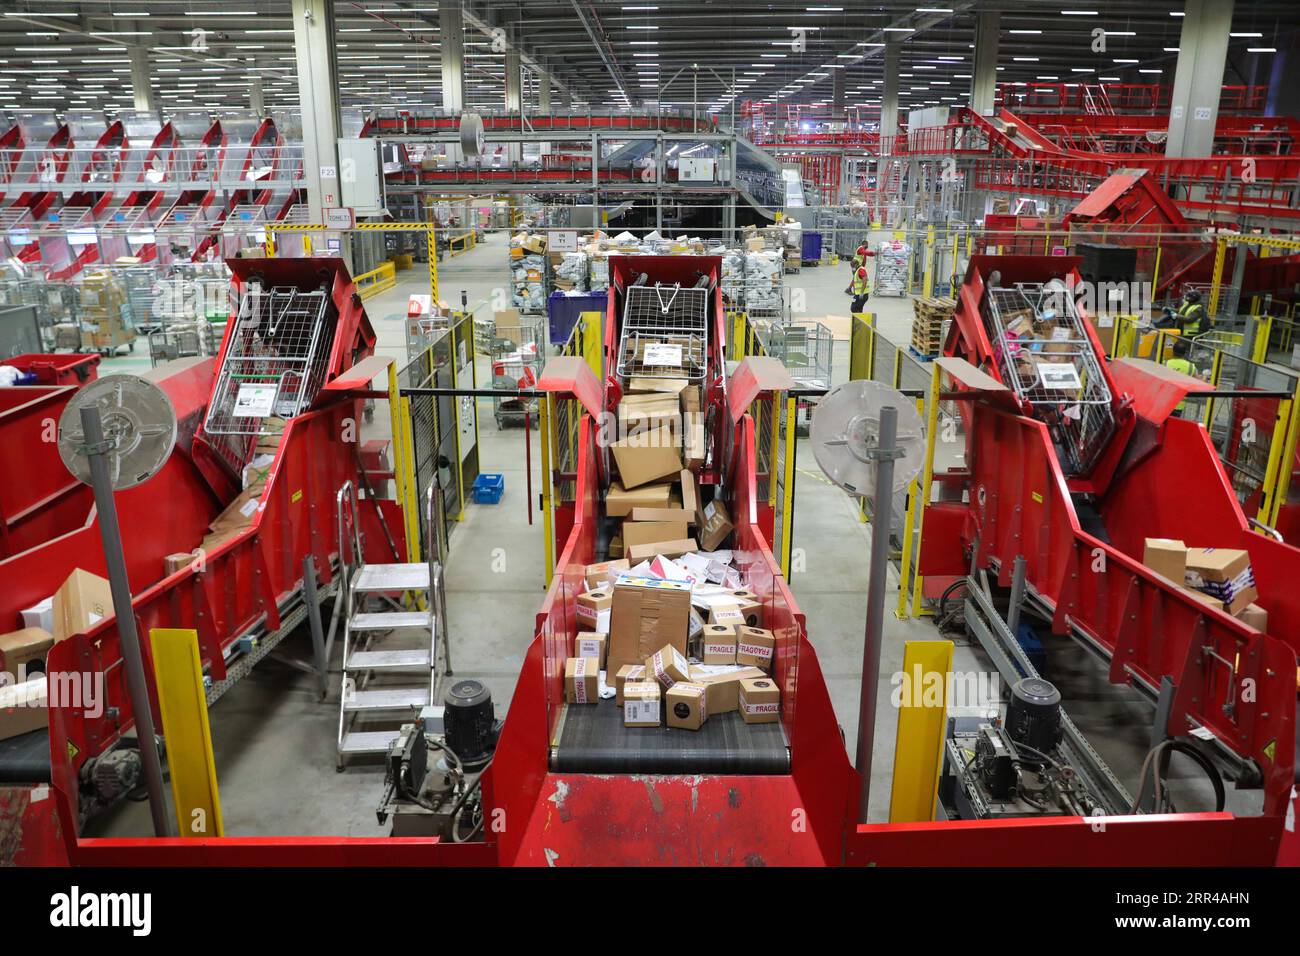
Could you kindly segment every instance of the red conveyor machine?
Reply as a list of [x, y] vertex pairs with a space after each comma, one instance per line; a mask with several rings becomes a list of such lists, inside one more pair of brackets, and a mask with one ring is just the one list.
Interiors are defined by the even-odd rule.
[[[705, 257], [615, 257], [605, 332], [606, 358], [612, 360], [627, 288], [642, 271], [654, 282], [693, 286], [701, 268], [716, 282], [709, 298], [706, 406], [713, 448], [700, 480], [705, 495], [726, 498], [735, 524], [735, 559], [777, 637], [774, 671], [782, 690], [781, 726], [788, 752], [761, 773], [702, 767], [671, 772], [565, 770], [557, 731], [563, 711], [563, 665], [576, 631], [575, 603], [586, 564], [604, 557], [603, 490], [611, 477], [597, 438], [597, 416], [620, 400], [616, 381], [601, 382], [579, 358], [551, 362], [538, 387], [580, 407], [574, 504], [557, 515], [557, 562], [483, 787], [485, 842], [456, 844], [431, 838], [229, 837], [216, 839], [88, 838], [79, 832], [77, 775], [84, 758], [130, 727], [130, 704], [116, 667], [110, 682], [117, 719], [91, 720], [72, 709], [51, 711], [49, 797], [31, 787], [0, 788], [0, 819], [20, 801], [17, 861], [155, 865], [987, 865], [1269, 865], [1277, 859], [1292, 782], [1298, 629], [1300, 552], [1250, 531], [1204, 431], [1196, 423], [1168, 417], [1182, 393], [1134, 366], [1104, 368], [1112, 387], [1115, 434], [1089, 475], [1066, 479], [1046, 427], [1007, 393], [987, 389], [964, 407], [968, 445], [965, 471], [938, 477], [952, 491], [926, 513], [923, 573], [964, 576], [974, 563], [1006, 582], [1015, 556], [1025, 556], [1032, 593], [1055, 610], [1055, 632], [1077, 631], [1110, 654], [1112, 682], [1173, 680], [1178, 689], [1169, 720], [1172, 734], [1203, 726], [1259, 774], [1263, 812], [1250, 818], [1225, 812], [1116, 816], [1104, 820], [1064, 817], [862, 825], [855, 822], [858, 788], [807, 621], [769, 551], [773, 513], [756, 493], [756, 435], [748, 407], [769, 385], [752, 359], [727, 374], [723, 357], [728, 332], [719, 290], [720, 259]], [[276, 469], [271, 502], [253, 530], [223, 547], [202, 577], [186, 570], [159, 582], [150, 576], [165, 552], [187, 547], [221, 505], [187, 453], [179, 451], [156, 481], [120, 496], [143, 634], [152, 626], [192, 626], [202, 610], [205, 660], [216, 664], [220, 642], [259, 615], [272, 615], [308, 548], [328, 567], [330, 535], [313, 523], [311, 501], [331, 515], [333, 493], [352, 466], [335, 448], [336, 419], [353, 407], [347, 389], [367, 387], [337, 354], [332, 385], [306, 414], [291, 421]], [[1249, 549], [1274, 634], [1262, 634], [1182, 594], [1139, 562], [1145, 535]], [[979, 315], [984, 280], [996, 263], [1005, 281], [1040, 281], [1076, 268], [1072, 257], [974, 257], [946, 351], [998, 378]], [[6, 596], [5, 615], [51, 592], [71, 564], [98, 552], [93, 522], [0, 563], [16, 593]], [[53, 649], [50, 670], [112, 666], [117, 659], [114, 624], [107, 621]], [[165, 381], [181, 413], [199, 418], [212, 381], [209, 367]], [[1109, 530], [1109, 543], [1083, 531], [1071, 496], [1090, 495]], [[1232, 678], [1254, 681], [1254, 698], [1225, 708], [1229, 670], [1219, 660], [1234, 662]], [[257, 268], [291, 270], [300, 280], [321, 264], [254, 260]], [[1085, 573], [1097, 548], [1108, 558], [1106, 575]], [[368, 337], [365, 318], [354, 317], [353, 336]], [[237, 281], [255, 266], [236, 260]], [[335, 295], [350, 294], [340, 270]]]

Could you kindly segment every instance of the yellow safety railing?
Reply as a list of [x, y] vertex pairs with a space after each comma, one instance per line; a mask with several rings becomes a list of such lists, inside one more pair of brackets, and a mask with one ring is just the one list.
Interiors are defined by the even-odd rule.
[[396, 284], [396, 265], [392, 262], [384, 262], [375, 269], [358, 275], [353, 278], [361, 299], [365, 300], [381, 292], [394, 288]]
[[457, 255], [468, 251], [476, 247], [477, 241], [476, 231], [471, 231], [452, 237], [448, 240], [448, 249], [450, 255]]

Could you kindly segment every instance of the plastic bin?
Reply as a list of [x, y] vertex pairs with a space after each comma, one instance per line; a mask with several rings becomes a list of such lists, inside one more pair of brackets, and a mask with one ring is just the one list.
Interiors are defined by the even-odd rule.
[[822, 233], [804, 230], [802, 234], [801, 262], [806, 263], [819, 262], [822, 255]]
[[561, 291], [553, 292], [548, 299], [549, 343], [555, 346], [562, 346], [567, 342], [581, 313], [586, 312], [598, 312], [605, 315], [608, 292], [603, 290], [580, 295], [567, 295]]
[[78, 386], [96, 378], [101, 356], [97, 354], [53, 354], [31, 353], [18, 355], [2, 360], [0, 364], [13, 366], [28, 374], [36, 376], [35, 385]]
[[504, 492], [504, 475], [500, 473], [485, 473], [479, 475], [475, 480], [472, 486], [472, 497], [474, 502], [480, 504], [496, 504], [500, 502]]

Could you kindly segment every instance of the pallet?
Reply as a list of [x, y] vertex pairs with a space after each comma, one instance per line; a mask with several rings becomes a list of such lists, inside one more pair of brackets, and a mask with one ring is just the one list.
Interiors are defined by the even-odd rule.
[[908, 350], [910, 354], [919, 361], [924, 362], [929, 362], [933, 361], [939, 357], [939, 352], [925, 353], [917, 349], [915, 346], [909, 345]]

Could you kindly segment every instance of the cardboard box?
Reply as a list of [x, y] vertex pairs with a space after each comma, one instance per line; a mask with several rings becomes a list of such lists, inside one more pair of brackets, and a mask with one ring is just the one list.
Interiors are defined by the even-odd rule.
[[629, 490], [678, 473], [683, 467], [681, 454], [670, 429], [661, 428], [647, 431], [616, 441], [609, 446], [618, 468], [622, 486]]
[[170, 554], [164, 556], [164, 576], [169, 576], [188, 567], [195, 559], [195, 554], [188, 552], [179, 552]]
[[614, 593], [612, 587], [606, 586], [590, 590], [578, 596], [576, 600], [575, 615], [579, 625], [588, 631], [608, 634], [611, 629], [611, 614]]
[[720, 500], [715, 500], [702, 507], [699, 514], [697, 535], [700, 543], [701, 550], [708, 551], [716, 550], [723, 544], [733, 528], [732, 522], [725, 506]]
[[720, 666], [712, 667], [711, 666], [692, 667], [690, 671], [691, 682], [703, 684], [707, 688], [709, 713], [716, 715], [738, 710], [738, 694], [740, 681], [751, 678], [762, 678], [766, 676], [760, 668], [749, 666]]
[[656, 394], [676, 395], [689, 386], [689, 379], [681, 379], [638, 377], [630, 378], [625, 389], [625, 396], [639, 394]]
[[668, 688], [664, 695], [667, 726], [680, 729], [699, 730], [709, 717], [707, 688], [701, 684], [679, 681]]
[[262, 505], [260, 499], [266, 488], [265, 483], [256, 483], [240, 492], [235, 498], [209, 525], [210, 531], [219, 532], [251, 526]]
[[616, 670], [624, 664], [641, 664], [659, 649], [669, 645], [683, 653], [686, 649], [690, 608], [691, 583], [684, 581], [672, 581], [626, 575], [619, 578], [614, 587], [606, 668]]
[[681, 502], [681, 509], [691, 514], [691, 524], [698, 523], [700, 516], [700, 498], [698, 482], [698, 478], [695, 473], [688, 469], [682, 469], [679, 475]]
[[779, 721], [779, 707], [780, 693], [775, 681], [767, 678], [752, 678], [739, 681], [739, 711], [746, 724], [771, 723]]
[[565, 686], [566, 702], [573, 704], [595, 704], [599, 699], [599, 660], [589, 657], [565, 659]]
[[40, 676], [21, 683], [0, 685], [0, 740], [5, 740], [44, 728], [48, 725], [47, 683], [45, 676]]
[[681, 422], [681, 438], [683, 462], [687, 469], [694, 473], [702, 468], [707, 457], [707, 445], [705, 439], [705, 417], [702, 411], [682, 413]]
[[24, 628], [39, 628], [52, 633], [54, 629], [53, 596], [50, 596], [32, 607], [21, 611], [20, 615]]
[[671, 558], [695, 551], [698, 547], [696, 540], [692, 538], [682, 538], [669, 541], [658, 541], [640, 545], [632, 545], [627, 548], [628, 557], [634, 563], [660, 556]]
[[677, 682], [689, 680], [689, 663], [685, 655], [674, 646], [666, 645], [645, 660], [645, 674], [647, 680], [653, 679], [666, 689], [670, 689]]
[[625, 664], [620, 667], [615, 677], [616, 703], [620, 705], [623, 703], [623, 695], [627, 682], [635, 683], [644, 681], [645, 669], [644, 664]]
[[623, 689], [621, 704], [624, 710], [624, 725], [630, 727], [659, 727], [661, 723], [661, 692], [658, 683], [642, 681], [632, 681], [627, 683]]
[[625, 517], [636, 507], [665, 508], [669, 506], [671, 487], [670, 483], [657, 483], [629, 489], [616, 480], [611, 485], [605, 498], [606, 514], [612, 517]]
[[603, 633], [593, 632], [579, 632], [575, 637], [573, 654], [574, 658], [585, 658], [589, 657], [596, 658], [603, 668], [606, 657], [607, 635]]
[[1252, 603], [1235, 615], [1241, 622], [1262, 632], [1267, 632], [1268, 622], [1268, 612], [1257, 604]]
[[711, 623], [703, 625], [702, 634], [702, 648], [701, 659], [705, 665], [732, 664], [736, 663], [736, 655], [738, 640], [738, 630], [734, 625]]
[[1173, 582], [1181, 585], [1185, 580], [1187, 555], [1187, 547], [1181, 540], [1158, 538], [1145, 538], [1143, 562], [1149, 568]]
[[710, 607], [709, 624], [723, 625], [738, 629], [746, 625], [745, 616], [739, 605], [731, 604], [718, 604]]
[[44, 664], [46, 655], [55, 642], [53, 634], [41, 628], [25, 628], [0, 635], [0, 670], [14, 677], [19, 682], [27, 681], [29, 675], [39, 672], [44, 672]]
[[687, 511], [684, 507], [654, 508], [637, 507], [632, 509], [630, 516], [631, 521], [640, 523], [651, 522], [670, 522], [682, 525], [683, 529], [681, 534], [675, 537], [684, 537], [689, 526], [695, 524], [696, 516], [694, 511]]
[[1221, 611], [1225, 610], [1223, 602], [1203, 592], [1193, 588], [1182, 585], [1178, 585], [1179, 590], [1201, 602], [1211, 606], [1217, 610]]
[[114, 615], [110, 585], [108, 580], [80, 569], [72, 572], [53, 597], [53, 635], [56, 642], [86, 631], [105, 618]]
[[765, 618], [765, 607], [754, 592], [742, 588], [730, 591], [729, 603], [733, 603], [740, 608], [745, 617], [745, 626], [760, 628], [764, 626]]
[[1185, 584], [1222, 601], [1229, 614], [1235, 614], [1243, 610], [1259, 596], [1255, 586], [1249, 553], [1245, 550], [1218, 548], [1190, 548], [1187, 553]]
[[770, 674], [775, 648], [775, 638], [772, 631], [755, 627], [743, 626], [738, 629], [738, 639], [736, 663], [759, 667]]
[[622, 532], [625, 548], [631, 549], [638, 545], [647, 544], [664, 541], [676, 541], [688, 537], [688, 527], [686, 521], [646, 521], [628, 520], [623, 523]]
[[702, 411], [702, 387], [695, 385], [688, 385], [679, 392], [679, 396], [680, 408], [682, 412], [697, 412]]
[[585, 580], [589, 589], [598, 589], [611, 585], [619, 573], [629, 571], [630, 565], [626, 559], [613, 560], [587, 565], [585, 569]]

